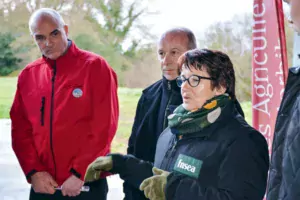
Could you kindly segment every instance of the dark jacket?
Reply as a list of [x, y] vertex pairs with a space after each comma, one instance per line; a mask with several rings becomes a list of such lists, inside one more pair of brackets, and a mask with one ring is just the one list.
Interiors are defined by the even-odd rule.
[[[167, 128], [160, 136], [157, 143], [157, 147], [154, 166], [172, 172], [168, 178], [166, 189], [166, 196], [168, 200], [185, 199], [192, 199], [237, 200], [244, 199], [259, 200], [263, 199], [266, 187], [267, 173], [269, 165], [268, 150], [267, 144], [264, 137], [257, 131], [248, 125], [241, 115], [237, 114], [234, 104], [230, 103], [226, 108], [222, 110], [222, 114], [216, 122], [201, 131], [189, 134], [179, 139]], [[152, 163], [141, 161], [131, 156], [113, 155], [113, 172], [118, 172], [121, 178], [125, 179], [127, 182], [137, 188], [144, 179], [152, 176]], [[179, 156], [188, 156], [200, 164], [200, 172], [195, 174], [182, 173], [175, 170], [176, 166], [183, 165]], [[192, 169], [190, 166], [186, 168]]]
[[284, 94], [279, 111], [278, 112], [275, 128], [273, 144], [272, 148], [271, 165], [269, 175], [269, 180], [267, 194], [267, 200], [296, 200], [300, 199], [300, 127], [300, 89], [300, 67], [294, 67], [289, 70], [288, 79]]
[[[139, 100], [136, 111], [132, 132], [130, 137], [128, 146], [127, 153], [133, 155], [137, 158], [147, 161], [153, 162], [154, 158], [157, 140], [159, 136], [167, 126], [167, 116], [171, 114], [176, 107], [182, 104], [182, 98], [180, 92], [180, 88], [176, 85], [176, 80], [168, 81], [165, 77], [150, 86], [143, 91], [142, 95]], [[141, 191], [129, 185], [128, 185], [125, 180], [124, 185], [125, 200], [141, 200], [146, 199]]]

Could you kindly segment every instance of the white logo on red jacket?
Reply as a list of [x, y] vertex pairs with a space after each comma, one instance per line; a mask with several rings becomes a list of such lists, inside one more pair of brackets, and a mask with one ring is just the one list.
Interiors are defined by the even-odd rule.
[[83, 91], [79, 88], [77, 88], [73, 90], [72, 94], [75, 98], [79, 98], [83, 95]]

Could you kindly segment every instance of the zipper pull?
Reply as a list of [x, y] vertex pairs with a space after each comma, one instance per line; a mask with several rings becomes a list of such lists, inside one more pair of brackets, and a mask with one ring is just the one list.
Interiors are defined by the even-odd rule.
[[175, 142], [172, 147], [172, 152], [174, 150], [178, 141], [179, 140], [175, 139]]
[[174, 144], [170, 145], [169, 146], [167, 151], [172, 151], [173, 150], [175, 145], [176, 145], [177, 141], [176, 135], [172, 140], [172, 143]]
[[168, 90], [171, 90], [171, 84], [169, 80], [168, 83]]
[[178, 142], [178, 141], [182, 139], [182, 135], [179, 135], [177, 139], [177, 137], [175, 137], [175, 141], [173, 145], [171, 150], [173, 151], [175, 148]]

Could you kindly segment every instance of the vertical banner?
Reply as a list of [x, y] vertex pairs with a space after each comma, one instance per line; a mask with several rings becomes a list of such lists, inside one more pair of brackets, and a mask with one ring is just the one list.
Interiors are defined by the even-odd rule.
[[254, 0], [253, 11], [253, 16], [254, 20], [252, 32], [253, 47], [252, 68], [252, 95], [253, 127], [260, 131], [264, 135], [267, 140], [269, 149], [269, 153], [271, 153], [274, 130], [277, 114], [282, 98], [287, 77], [288, 70], [284, 26], [284, 18], [282, 4], [282, 0]]

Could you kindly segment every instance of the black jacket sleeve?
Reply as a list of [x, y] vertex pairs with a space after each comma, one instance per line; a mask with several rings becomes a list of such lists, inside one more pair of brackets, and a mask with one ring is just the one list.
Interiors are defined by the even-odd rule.
[[110, 155], [112, 156], [113, 164], [113, 169], [109, 171], [112, 173], [119, 174], [120, 178], [135, 188], [138, 189], [143, 180], [152, 176], [153, 176], [152, 170], [153, 166], [153, 163], [140, 160], [131, 155], [111, 154]]
[[[258, 140], [249, 142], [249, 139], [241, 138], [234, 141], [227, 149], [226, 155], [223, 160], [218, 173], [219, 179], [218, 187], [203, 187], [200, 185], [198, 180], [176, 172], [173, 172], [168, 176], [167, 183], [165, 190], [167, 200], [177, 200], [188, 199], [207, 200], [211, 199], [218, 200], [239, 200], [243, 199], [262, 200], [265, 193], [269, 163], [267, 144], [262, 135]], [[201, 170], [200, 175], [201, 177]]]
[[143, 103], [144, 95], [142, 95], [139, 100], [137, 105], [136, 112], [132, 129], [131, 134], [129, 138], [127, 152], [127, 154], [134, 154], [134, 148], [136, 139], [137, 131], [137, 130], [141, 123], [143, 115], [142, 107]]

